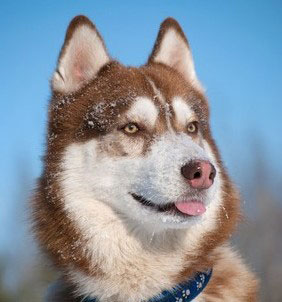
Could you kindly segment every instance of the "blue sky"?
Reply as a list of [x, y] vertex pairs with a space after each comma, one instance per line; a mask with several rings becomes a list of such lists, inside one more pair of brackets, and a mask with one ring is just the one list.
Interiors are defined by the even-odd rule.
[[[10, 212], [17, 197], [19, 167], [23, 161], [30, 174], [29, 184], [40, 172], [41, 166], [40, 157], [43, 153], [48, 99], [50, 94], [48, 81], [53, 71], [68, 23], [75, 15], [85, 14], [95, 23], [104, 38], [110, 54], [125, 64], [132, 65], [139, 65], [145, 62], [151, 50], [160, 24], [165, 17], [172, 16], [178, 20], [187, 36], [191, 45], [199, 78], [207, 89], [207, 93], [211, 104], [213, 133], [217, 140], [228, 168], [239, 182], [243, 164], [249, 161], [254, 155], [254, 142], [260, 140], [268, 160], [269, 169], [281, 173], [282, 164], [276, 159], [281, 157], [282, 137], [282, 0], [252, 0], [220, 1], [188, 0], [168, 1], [164, 0], [122, 1], [90, 1], [56, 0], [40, 1], [0, 1], [0, 67], [0, 121], [1, 144], [0, 153], [0, 219], [7, 226], [12, 223]], [[0, 242], [7, 239], [7, 232], [0, 231]]]

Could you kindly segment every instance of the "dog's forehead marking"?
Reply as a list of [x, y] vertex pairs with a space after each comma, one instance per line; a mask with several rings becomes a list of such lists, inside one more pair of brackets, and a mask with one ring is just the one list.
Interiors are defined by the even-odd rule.
[[191, 109], [187, 103], [180, 97], [175, 97], [172, 102], [172, 106], [175, 113], [176, 118], [179, 124], [180, 123], [182, 125], [186, 125], [189, 120], [191, 120], [194, 115], [193, 111]]
[[169, 109], [169, 105], [165, 100], [165, 99], [162, 94], [160, 90], [156, 87], [155, 83], [149, 78], [146, 75], [146, 77], [152, 88], [156, 97], [157, 97], [161, 104], [164, 108], [166, 123], [169, 131], [172, 132], [173, 132], [173, 129], [171, 123], [171, 114]]
[[155, 125], [159, 112], [158, 108], [155, 105], [152, 100], [151, 100], [147, 97], [137, 97], [135, 101], [130, 109], [127, 114], [129, 118], [137, 119], [141, 121], [143, 120], [147, 123], [148, 123], [151, 128]]

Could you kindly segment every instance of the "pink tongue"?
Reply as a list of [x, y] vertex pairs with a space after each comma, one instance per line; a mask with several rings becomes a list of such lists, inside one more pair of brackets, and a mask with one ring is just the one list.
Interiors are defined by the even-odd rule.
[[190, 201], [186, 202], [180, 202], [175, 204], [176, 208], [181, 212], [192, 216], [198, 216], [203, 214], [206, 210], [206, 209], [203, 203], [198, 201]]

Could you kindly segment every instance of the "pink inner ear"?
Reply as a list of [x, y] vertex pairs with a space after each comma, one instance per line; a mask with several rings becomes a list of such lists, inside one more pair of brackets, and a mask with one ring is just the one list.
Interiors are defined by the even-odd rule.
[[76, 78], [78, 82], [82, 82], [82, 81], [86, 80], [87, 75], [87, 71], [89, 67], [87, 66], [89, 62], [87, 54], [80, 49], [80, 50], [77, 51], [73, 59], [73, 74], [75, 78]]

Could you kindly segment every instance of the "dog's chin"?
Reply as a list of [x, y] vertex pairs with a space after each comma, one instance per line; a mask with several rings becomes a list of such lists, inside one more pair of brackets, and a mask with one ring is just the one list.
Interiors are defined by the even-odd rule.
[[168, 230], [187, 229], [192, 226], [198, 223], [202, 220], [202, 217], [197, 216], [195, 217], [186, 215], [179, 214], [175, 211], [167, 212], [156, 212], [148, 209], [144, 210], [146, 214], [133, 217], [137, 228], [145, 230], [149, 233], [158, 233]]

